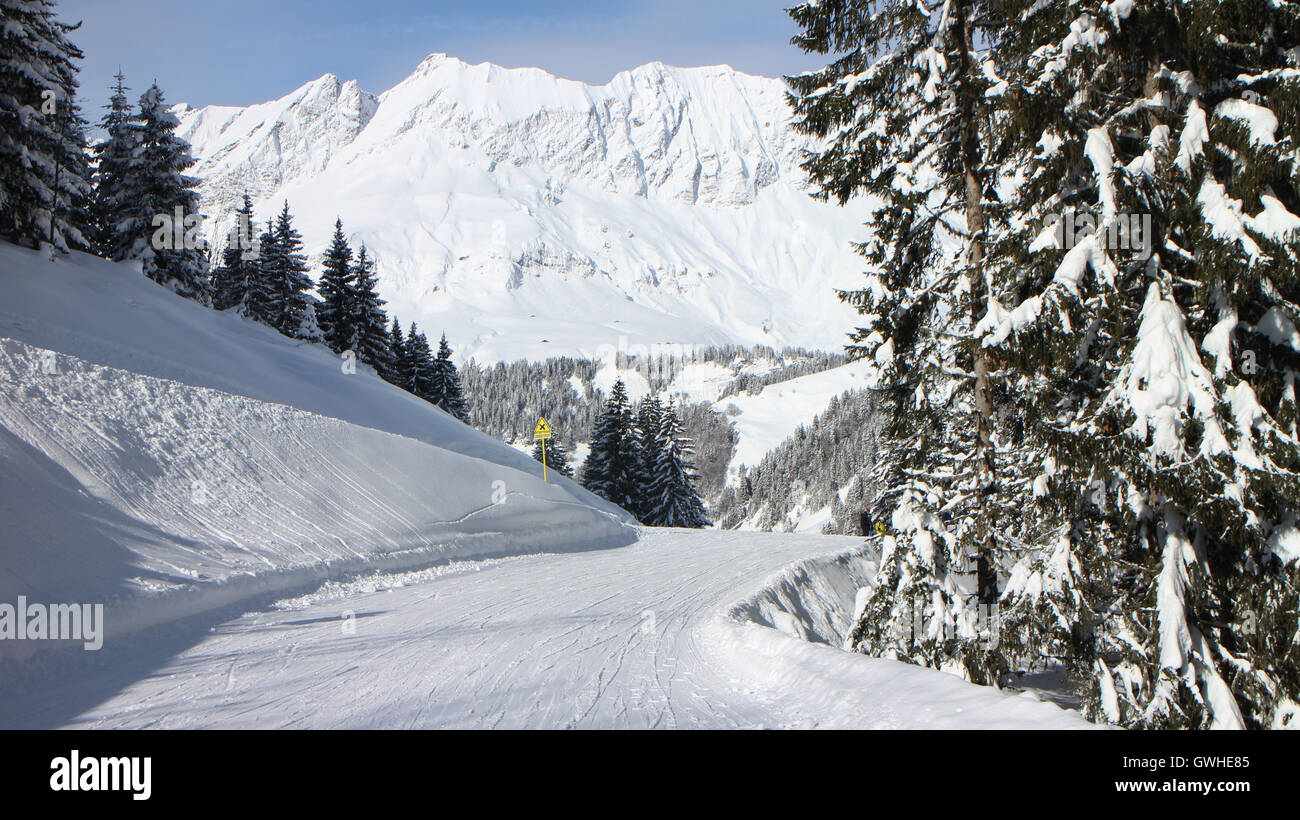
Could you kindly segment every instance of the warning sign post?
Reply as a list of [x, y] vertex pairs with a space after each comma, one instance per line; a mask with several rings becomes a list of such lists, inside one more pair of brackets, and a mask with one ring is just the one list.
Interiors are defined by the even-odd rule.
[[544, 482], [548, 482], [547, 473], [547, 448], [545, 442], [553, 438], [553, 430], [544, 418], [540, 418], [537, 423], [534, 429], [533, 437], [535, 441], [543, 442], [542, 449], [543, 476]]

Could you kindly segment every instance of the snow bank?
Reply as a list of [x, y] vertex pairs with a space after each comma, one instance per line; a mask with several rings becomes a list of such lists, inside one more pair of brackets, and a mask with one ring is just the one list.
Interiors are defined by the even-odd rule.
[[1046, 729], [1097, 728], [1078, 715], [1028, 693], [1014, 694], [972, 684], [951, 674], [842, 650], [858, 607], [859, 591], [870, 587], [876, 571], [875, 557], [862, 547], [800, 561], [769, 578], [760, 589], [708, 624], [701, 634], [706, 653], [743, 687], [744, 694], [763, 702], [769, 712], [779, 716], [775, 728]]
[[1014, 695], [969, 683], [953, 675], [885, 659], [874, 658], [800, 640], [751, 622], [719, 619], [702, 637], [706, 652], [742, 683], [744, 694], [764, 705], [766, 712], [777, 716], [770, 728], [869, 729], [1098, 729], [1078, 715], [1027, 694]]
[[[36, 254], [0, 245], [0, 509], [0, 601], [105, 602], [108, 638], [251, 598], [365, 570], [414, 568], [452, 559], [622, 545], [636, 538], [629, 516], [563, 478], [541, 481], [541, 465], [364, 371], [346, 375], [328, 351], [288, 340], [236, 317], [214, 313], [171, 294], [129, 268], [78, 255], [52, 263]], [[46, 642], [4, 641], [0, 651], [19, 657], [51, 645]]]
[[786, 635], [806, 641], [840, 647], [851, 630], [858, 590], [870, 586], [877, 570], [875, 560], [864, 547], [805, 560], [784, 569], [765, 583], [760, 591], [732, 607], [727, 614], [729, 619], [771, 627]]

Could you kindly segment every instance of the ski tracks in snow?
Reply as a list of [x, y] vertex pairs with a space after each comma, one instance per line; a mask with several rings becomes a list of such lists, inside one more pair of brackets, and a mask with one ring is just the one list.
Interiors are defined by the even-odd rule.
[[705, 728], [903, 726], [1074, 726], [1082, 720], [1054, 706], [973, 686], [952, 676], [841, 652], [735, 616], [737, 602], [764, 589], [790, 565], [836, 549], [862, 560], [860, 539], [706, 531], [648, 530], [631, 546], [587, 552], [531, 555], [349, 582], [226, 622], [148, 675], [102, 696], [74, 689], [96, 686], [94, 679], [54, 686], [13, 703], [15, 714], [51, 714], [39, 701], [73, 695], [96, 704], [62, 725], [77, 727], [255, 728]]

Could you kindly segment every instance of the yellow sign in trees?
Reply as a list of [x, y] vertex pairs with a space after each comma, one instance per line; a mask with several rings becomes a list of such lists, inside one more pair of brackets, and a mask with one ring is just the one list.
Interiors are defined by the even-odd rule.
[[534, 430], [533, 436], [535, 441], [541, 442], [542, 459], [543, 467], [543, 476], [544, 482], [548, 482], [547, 471], [548, 471], [547, 460], [547, 446], [545, 442], [553, 438], [553, 430], [544, 418], [539, 418]]

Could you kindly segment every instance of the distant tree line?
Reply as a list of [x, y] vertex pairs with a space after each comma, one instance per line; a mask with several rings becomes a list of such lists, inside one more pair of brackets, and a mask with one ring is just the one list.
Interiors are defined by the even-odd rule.
[[781, 445], [767, 454], [757, 465], [741, 469], [736, 486], [726, 487], [712, 507], [714, 517], [722, 529], [735, 529], [748, 522], [761, 531], [791, 531], [797, 523], [790, 514], [797, 509], [807, 514], [831, 507], [832, 520], [822, 531], [839, 534], [853, 534], [859, 532], [859, 514], [874, 497], [875, 483], [870, 472], [877, 459], [877, 407], [870, 392], [858, 390], [838, 395], [809, 425], [802, 426]]
[[465, 390], [476, 399], [470, 411], [470, 423], [477, 429], [507, 442], [528, 441], [538, 417], [545, 417], [557, 432], [561, 431], [572, 440], [586, 440], [575, 437], [575, 431], [582, 431], [582, 435], [592, 428], [603, 401], [600, 391], [592, 386], [599, 368], [598, 362], [566, 357], [558, 357], [539, 362], [519, 361], [481, 366], [471, 359], [462, 370]]
[[776, 369], [764, 373], [739, 375], [720, 392], [718, 400], [744, 393], [751, 395], [757, 394], [765, 387], [827, 370], [847, 364], [849, 360], [847, 354], [841, 352], [809, 351], [800, 351], [796, 354], [800, 357], [786, 364], [784, 360], [792, 355], [790, 351], [786, 351], [779, 359], [780, 363]]

